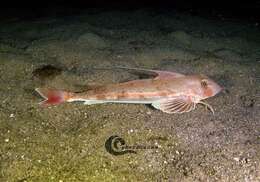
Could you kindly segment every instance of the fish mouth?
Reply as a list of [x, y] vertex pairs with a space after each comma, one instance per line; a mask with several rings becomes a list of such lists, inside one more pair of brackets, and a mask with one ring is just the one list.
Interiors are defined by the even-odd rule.
[[224, 94], [229, 94], [230, 92], [228, 89], [223, 87], [224, 88], [220, 91]]
[[216, 94], [217, 97], [229, 94], [230, 92], [227, 88], [223, 87], [221, 87], [221, 90], [217, 93]]
[[225, 89], [225, 88], [221, 86], [216, 84], [214, 88], [214, 96], [220, 93], [221, 91], [222, 93]]

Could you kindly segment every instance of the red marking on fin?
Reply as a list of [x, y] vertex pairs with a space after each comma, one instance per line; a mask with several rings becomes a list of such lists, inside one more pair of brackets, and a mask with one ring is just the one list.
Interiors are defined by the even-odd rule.
[[51, 89], [45, 88], [37, 88], [35, 89], [45, 100], [39, 103], [42, 106], [57, 105], [63, 103], [67, 100], [68, 96], [68, 93], [64, 91]]

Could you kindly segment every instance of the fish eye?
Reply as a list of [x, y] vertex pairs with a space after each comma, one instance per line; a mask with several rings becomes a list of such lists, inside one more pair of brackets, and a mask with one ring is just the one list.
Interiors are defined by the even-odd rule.
[[201, 86], [204, 88], [206, 88], [208, 85], [208, 83], [206, 79], [203, 79], [201, 82]]

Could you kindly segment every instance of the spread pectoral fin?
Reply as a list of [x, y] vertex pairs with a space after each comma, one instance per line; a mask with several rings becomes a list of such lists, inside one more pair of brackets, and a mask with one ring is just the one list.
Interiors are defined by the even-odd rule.
[[164, 99], [156, 101], [152, 103], [152, 106], [164, 112], [172, 114], [173, 113], [179, 113], [190, 112], [190, 111], [195, 109], [195, 103], [191, 101], [188, 97], [176, 97], [174, 98]]

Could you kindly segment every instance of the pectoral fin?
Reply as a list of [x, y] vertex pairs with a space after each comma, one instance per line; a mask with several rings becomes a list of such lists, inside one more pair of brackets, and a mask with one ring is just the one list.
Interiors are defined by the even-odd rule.
[[164, 112], [172, 114], [173, 113], [180, 113], [189, 112], [195, 109], [195, 103], [194, 103], [187, 97], [176, 97], [174, 98], [164, 99], [156, 101], [152, 103], [152, 106]]

